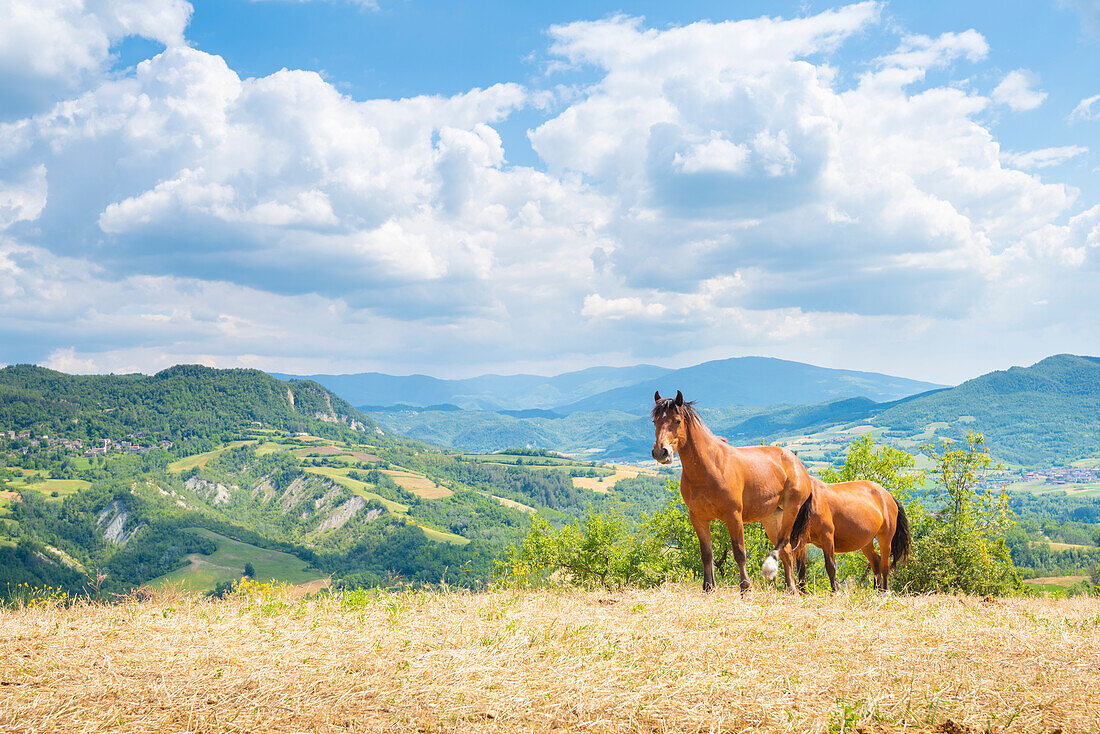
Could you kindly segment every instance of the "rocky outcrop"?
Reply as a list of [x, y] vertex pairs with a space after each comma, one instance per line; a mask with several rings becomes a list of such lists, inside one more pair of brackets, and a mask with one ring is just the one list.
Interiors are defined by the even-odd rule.
[[251, 493], [252, 498], [262, 497], [262, 501], [266, 503], [272, 499], [275, 495], [276, 491], [268, 476], [264, 476], [253, 489]]
[[280, 500], [280, 508], [284, 511], [289, 511], [304, 501], [309, 490], [309, 482], [305, 476], [299, 476], [288, 485]]
[[324, 521], [317, 526], [316, 530], [319, 531], [338, 529], [342, 527], [361, 510], [367, 505], [367, 501], [362, 497], [358, 496], [354, 496], [349, 499], [337, 507]]
[[126, 526], [130, 518], [129, 511], [121, 500], [115, 499], [101, 510], [97, 518], [97, 528], [102, 532], [103, 536], [107, 541], [117, 545], [124, 545], [145, 524], [140, 524], [127, 530]]
[[185, 483], [185, 487], [190, 490], [201, 496], [212, 504], [217, 505], [223, 505], [228, 503], [231, 498], [231, 492], [238, 491], [239, 487], [235, 485], [228, 486], [218, 483], [196, 477], [191, 477]]

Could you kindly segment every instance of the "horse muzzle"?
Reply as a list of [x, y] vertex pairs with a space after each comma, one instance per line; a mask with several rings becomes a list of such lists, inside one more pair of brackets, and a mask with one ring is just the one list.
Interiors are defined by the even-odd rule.
[[651, 452], [652, 457], [660, 464], [671, 464], [672, 462], [673, 452], [669, 446], [654, 446]]

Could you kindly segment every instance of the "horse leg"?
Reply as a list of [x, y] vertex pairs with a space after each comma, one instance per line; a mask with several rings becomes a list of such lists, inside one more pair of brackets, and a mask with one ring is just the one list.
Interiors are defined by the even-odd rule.
[[884, 531], [879, 537], [880, 567], [881, 591], [884, 593], [889, 592], [888, 579], [891, 563], [890, 555], [891, 551], [892, 533], [888, 534]]
[[802, 592], [795, 583], [794, 579], [795, 561], [796, 555], [789, 542], [780, 552], [780, 558], [782, 562], [784, 572], [784, 576], [788, 592], [792, 593], [797, 596]]
[[804, 544], [799, 547], [797, 554], [797, 558], [796, 562], [798, 577], [798, 586], [800, 593], [805, 594], [806, 590], [807, 562], [807, 546]]
[[689, 514], [689, 519], [699, 539], [703, 571], [703, 592], [709, 592], [715, 588], [712, 539], [709, 520], [704, 520]]
[[745, 545], [743, 523], [740, 513], [735, 512], [729, 514], [725, 519], [725, 523], [728, 529], [731, 540], [731, 549], [738, 568], [740, 579], [740, 587], [742, 596], [746, 595], [750, 587], [750, 583], [747, 571], [747, 555]]
[[873, 577], [874, 587], [878, 590], [880, 583], [880, 563], [878, 555], [875, 550], [873, 541], [865, 547], [861, 549], [869, 562]]
[[836, 577], [835, 549], [833, 536], [831, 532], [822, 533], [821, 542], [821, 546], [824, 556], [824, 561], [833, 594], [840, 590]]
[[[803, 513], [808, 513], [804, 516], [803, 522], [810, 511], [809, 503], [810, 499], [808, 494], [800, 500], [794, 487], [789, 485], [783, 496], [789, 501], [784, 504], [774, 547], [765, 560], [761, 571], [765, 579], [771, 580], [776, 578], [780, 553], [791, 545], [792, 533], [796, 522]], [[792, 574], [789, 571], [785, 574], [788, 592], [798, 594], [794, 583]]]

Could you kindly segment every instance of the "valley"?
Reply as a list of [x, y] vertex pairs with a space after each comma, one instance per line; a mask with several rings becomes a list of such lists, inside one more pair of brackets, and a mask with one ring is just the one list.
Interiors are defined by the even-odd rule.
[[[594, 512], [616, 512], [631, 528], [675, 498], [664, 486], [679, 470], [659, 467], [649, 458], [653, 430], [645, 409], [561, 412], [538, 409], [467, 410], [451, 407], [377, 406], [365, 414], [314, 382], [281, 383], [263, 372], [177, 368], [144, 380], [72, 377], [20, 367], [0, 371], [1, 415], [34, 417], [12, 425], [20, 437], [0, 436], [5, 468], [0, 471], [0, 545], [13, 565], [7, 579], [80, 585], [95, 568], [106, 574], [103, 587], [117, 593], [141, 584], [204, 590], [237, 577], [251, 561], [258, 577], [297, 584], [332, 578], [348, 587], [450, 583], [480, 588], [490, 581], [502, 550], [521, 541], [537, 516], [559, 527]], [[1089, 414], [1096, 360], [1060, 355], [1030, 367], [980, 377], [958, 388], [940, 389], [882, 403], [857, 395], [806, 405], [709, 405], [700, 393], [700, 411], [709, 427], [735, 444], [777, 443], [794, 450], [813, 472], [841, 463], [852, 441], [867, 436], [915, 454], [917, 470], [931, 467], [923, 447], [987, 430], [994, 458], [1009, 459], [986, 481], [1007, 486], [1020, 520], [1008, 542], [1034, 588], [1057, 591], [1050, 578], [1081, 580], [1100, 554], [1090, 523], [1100, 524], [1100, 460], [1091, 454], [1087, 437], [1058, 465], [1027, 449], [1044, 443], [1027, 431], [1053, 431], [1053, 444], [1096, 431], [1095, 415]], [[142, 449], [87, 457], [66, 447], [121, 440], [141, 435]], [[1064, 422], [1033, 408], [1032, 393], [1040, 389], [1049, 407], [1060, 389], [1075, 395]], [[206, 395], [206, 409], [161, 422], [159, 417], [183, 395]], [[585, 390], [607, 390], [608, 373], [593, 381], [575, 380], [569, 396], [583, 403]], [[653, 370], [613, 373], [615, 380], [653, 380]], [[999, 423], [981, 404], [996, 386]], [[531, 400], [510, 387], [512, 405]], [[49, 433], [59, 440], [30, 442]], [[1006, 416], [1020, 416], [1015, 431]]]

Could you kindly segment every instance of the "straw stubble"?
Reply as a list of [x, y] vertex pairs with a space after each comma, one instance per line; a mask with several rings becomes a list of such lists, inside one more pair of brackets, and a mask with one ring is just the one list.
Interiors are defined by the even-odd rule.
[[860, 595], [796, 599], [761, 591], [744, 600], [727, 590], [706, 596], [693, 587], [672, 587], [610, 595], [585, 592], [387, 593], [305, 600], [273, 595], [212, 601], [170, 594], [149, 600], [0, 612], [0, 729], [7, 731], [233, 732], [460, 731], [740, 732], [943, 731], [1069, 732], [1100, 731], [1100, 600], [982, 599], [962, 597], [879, 597]]

